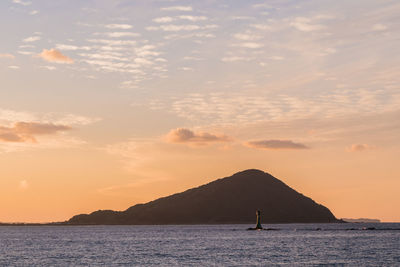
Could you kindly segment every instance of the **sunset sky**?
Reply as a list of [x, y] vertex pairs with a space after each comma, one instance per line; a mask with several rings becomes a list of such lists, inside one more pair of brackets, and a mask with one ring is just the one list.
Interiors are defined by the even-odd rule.
[[398, 0], [332, 1], [188, 0], [90, 0], [80, 1], [58, 0], [1, 0], [0, 5], [0, 76], [0, 222], [37, 222], [64, 221], [76, 214], [102, 209], [124, 210], [130, 206], [191, 188], [245, 169], [255, 168], [268, 172], [301, 193], [328, 207], [339, 218], [376, 218], [386, 222], [400, 221], [400, 4]]

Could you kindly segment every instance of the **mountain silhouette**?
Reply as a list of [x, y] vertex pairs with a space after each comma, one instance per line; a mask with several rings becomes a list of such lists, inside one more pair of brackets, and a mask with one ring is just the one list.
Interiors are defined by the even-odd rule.
[[126, 225], [153, 224], [206, 224], [255, 223], [255, 210], [261, 210], [263, 223], [322, 223], [339, 222], [328, 208], [316, 203], [311, 199], [297, 192], [271, 175], [260, 170], [250, 169], [235, 174], [186, 191], [152, 201], [145, 204], [138, 204], [123, 211], [101, 210], [88, 214], [76, 215], [64, 223], [69, 224], [122, 224]]

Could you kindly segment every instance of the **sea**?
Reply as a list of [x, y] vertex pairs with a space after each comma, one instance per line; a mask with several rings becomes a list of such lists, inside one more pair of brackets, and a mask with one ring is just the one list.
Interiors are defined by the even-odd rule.
[[400, 223], [346, 223], [334, 224], [280, 224], [262, 225], [269, 230], [246, 231], [251, 225], [174, 225], [152, 226], [0, 226], [0, 266], [400, 266]]

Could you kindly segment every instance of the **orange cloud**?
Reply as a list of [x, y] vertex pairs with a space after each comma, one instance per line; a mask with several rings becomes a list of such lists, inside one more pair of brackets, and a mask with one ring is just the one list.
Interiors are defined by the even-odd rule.
[[290, 140], [259, 140], [255, 141], [250, 141], [244, 144], [246, 145], [246, 146], [258, 149], [276, 150], [289, 149], [308, 149], [310, 148], [305, 145], [300, 143], [296, 143]]
[[70, 58], [64, 55], [59, 51], [55, 49], [49, 49], [51, 50], [43, 49], [42, 54], [41, 52], [38, 56], [47, 61], [52, 62], [61, 63], [72, 64], [74, 61]]
[[349, 152], [361, 152], [367, 150], [372, 149], [372, 147], [366, 144], [352, 144], [348, 149]]
[[11, 54], [0, 54], [0, 58], [4, 58], [13, 59], [15, 58], [15, 56]]
[[35, 135], [47, 135], [56, 134], [57, 132], [69, 130], [72, 128], [65, 125], [58, 125], [50, 123], [26, 122], [17, 122], [11, 127], [0, 126], [0, 142], [36, 142]]
[[194, 132], [188, 129], [184, 128], [177, 128], [179, 129], [174, 129], [170, 131], [167, 135], [167, 140], [172, 143], [185, 143], [202, 145], [203, 144], [222, 142], [226, 142], [229, 141], [229, 137], [225, 135], [212, 134], [205, 132]]

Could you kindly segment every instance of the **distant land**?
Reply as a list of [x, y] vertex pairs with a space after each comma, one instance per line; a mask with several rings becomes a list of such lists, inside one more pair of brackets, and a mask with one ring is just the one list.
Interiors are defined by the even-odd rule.
[[328, 208], [299, 193], [271, 175], [260, 170], [250, 169], [235, 174], [186, 191], [162, 198], [143, 204], [138, 204], [123, 211], [99, 210], [89, 214], [82, 214], [74, 216], [69, 220], [60, 224], [77, 225], [152, 225], [175, 224], [255, 224], [255, 210], [261, 210], [262, 223], [327, 223], [344, 222], [337, 219]]
[[379, 223], [382, 222], [378, 219], [359, 218], [358, 219], [342, 218], [343, 221], [353, 223]]

